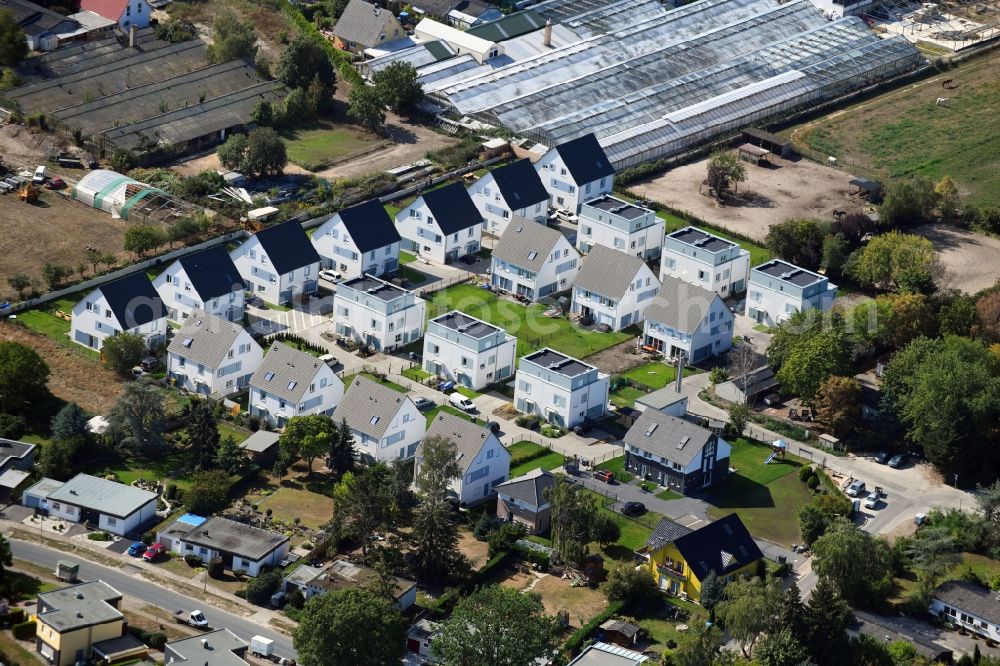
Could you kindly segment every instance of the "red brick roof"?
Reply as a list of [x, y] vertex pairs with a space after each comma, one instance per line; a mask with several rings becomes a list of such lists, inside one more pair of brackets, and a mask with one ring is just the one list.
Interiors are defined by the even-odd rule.
[[80, 11], [91, 11], [107, 19], [118, 22], [130, 0], [81, 0]]

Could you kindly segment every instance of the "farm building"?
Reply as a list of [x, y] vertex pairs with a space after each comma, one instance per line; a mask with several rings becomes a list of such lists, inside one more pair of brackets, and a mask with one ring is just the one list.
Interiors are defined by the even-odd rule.
[[550, 0], [531, 8], [554, 26], [497, 43], [499, 57], [492, 57], [485, 65], [455, 72], [430, 83], [420, 74], [426, 92], [454, 112], [508, 128], [519, 135], [547, 145], [556, 145], [593, 132], [615, 167], [619, 169], [680, 152], [779, 115], [848, 93], [923, 65], [925, 59], [902, 37], [879, 38], [856, 16], [828, 21], [809, 0], [703, 0], [670, 10], [658, 0], [617, 1], [598, 6], [584, 0]]

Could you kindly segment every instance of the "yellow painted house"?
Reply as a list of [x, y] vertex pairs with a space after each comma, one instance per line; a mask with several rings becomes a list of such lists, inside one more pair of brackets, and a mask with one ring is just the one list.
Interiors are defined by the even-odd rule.
[[123, 615], [118, 608], [123, 595], [102, 580], [74, 585], [38, 595], [36, 615], [36, 650], [51, 666], [68, 666], [77, 662], [88, 660], [92, 657], [94, 645], [122, 637], [126, 627]]
[[695, 601], [699, 600], [702, 581], [713, 570], [720, 579], [728, 581], [741, 576], [754, 574], [763, 554], [742, 522], [736, 514], [731, 514], [696, 530], [692, 530], [666, 518], [661, 519], [644, 546], [636, 554], [643, 558], [658, 588], [668, 593]]

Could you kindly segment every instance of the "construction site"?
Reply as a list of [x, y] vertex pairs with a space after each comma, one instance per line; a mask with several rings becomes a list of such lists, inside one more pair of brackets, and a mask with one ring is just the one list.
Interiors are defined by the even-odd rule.
[[947, 0], [920, 3], [895, 0], [886, 0], [863, 17], [880, 34], [902, 36], [929, 53], [943, 53], [961, 50], [1000, 36], [1000, 3], [968, 0], [963, 1]]

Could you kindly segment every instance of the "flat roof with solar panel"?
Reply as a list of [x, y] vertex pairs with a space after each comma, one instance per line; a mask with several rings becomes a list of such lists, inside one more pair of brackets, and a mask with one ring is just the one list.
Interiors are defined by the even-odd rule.
[[631, 220], [637, 219], [649, 213], [649, 210], [625, 201], [613, 196], [607, 195], [585, 202], [584, 205], [588, 206]]
[[477, 339], [484, 338], [495, 334], [502, 329], [467, 315], [458, 311], [450, 311], [430, 321], [445, 327], [470, 336]]
[[714, 253], [730, 249], [738, 244], [694, 227], [686, 227], [668, 235], [668, 237], [682, 243]]
[[545, 348], [521, 358], [524, 361], [528, 361], [548, 370], [570, 378], [586, 373], [594, 369], [594, 367], [577, 359], [564, 355], [549, 348]]
[[796, 286], [800, 288], [804, 288], [828, 279], [824, 276], [817, 274], [784, 261], [776, 259], [756, 267], [753, 270]]
[[385, 281], [366, 274], [360, 277], [354, 278], [340, 283], [339, 287], [345, 287], [356, 291], [363, 292], [385, 301], [390, 301], [405, 295], [409, 293], [409, 291]]

